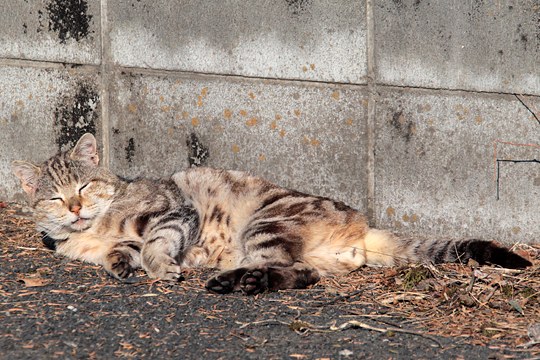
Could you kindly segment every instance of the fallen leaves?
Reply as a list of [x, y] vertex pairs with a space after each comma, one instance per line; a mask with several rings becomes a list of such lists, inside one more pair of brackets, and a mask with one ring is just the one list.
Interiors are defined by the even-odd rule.
[[[531, 324], [540, 323], [540, 265], [538, 259], [540, 246], [520, 245], [520, 251], [533, 260], [534, 266], [526, 270], [513, 270], [484, 266], [472, 263], [465, 265], [459, 264], [427, 265], [408, 267], [401, 269], [381, 269], [364, 268], [348, 276], [322, 280], [321, 284], [329, 288], [332, 294], [338, 294], [341, 299], [348, 300], [342, 293], [356, 294], [354, 300], [349, 299], [348, 305], [369, 303], [380, 306], [378, 314], [371, 314], [375, 320], [380, 314], [407, 319], [404, 323], [423, 329], [426, 334], [443, 336], [468, 337], [473, 344], [484, 345], [496, 340], [509, 346], [517, 346], [527, 342]], [[357, 291], [371, 285], [369, 291]]]

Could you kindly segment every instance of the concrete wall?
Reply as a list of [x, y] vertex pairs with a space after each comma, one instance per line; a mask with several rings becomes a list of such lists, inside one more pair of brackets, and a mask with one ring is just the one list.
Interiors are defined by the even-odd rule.
[[8, 166], [13, 159], [43, 160], [56, 151], [67, 148], [84, 132], [96, 132], [102, 146], [104, 164], [123, 176], [163, 176], [192, 164], [247, 170], [285, 186], [338, 199], [366, 212], [375, 225], [409, 235], [496, 238], [506, 242], [533, 242], [540, 239], [540, 162], [540, 3], [530, 0], [507, 2], [395, 0], [381, 1], [295, 0], [220, 1], [108, 0], [30, 0], [19, 2], [0, 0], [0, 199], [20, 201], [24, 198]]

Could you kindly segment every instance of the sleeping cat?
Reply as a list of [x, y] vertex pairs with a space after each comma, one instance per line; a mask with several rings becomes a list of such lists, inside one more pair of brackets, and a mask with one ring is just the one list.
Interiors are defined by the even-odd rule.
[[321, 276], [345, 274], [365, 265], [395, 265], [416, 262], [465, 262], [472, 257], [481, 264], [491, 263], [510, 268], [522, 268], [532, 265], [529, 261], [510, 251], [487, 241], [477, 240], [448, 241], [401, 239], [387, 232], [369, 228], [364, 217], [357, 211], [337, 201], [282, 188], [267, 181], [242, 172], [200, 168], [193, 168], [174, 174], [170, 179], [125, 181], [100, 166], [94, 135], [84, 134], [72, 150], [58, 154], [39, 166], [21, 161], [13, 162], [13, 172], [19, 179], [33, 206], [37, 230], [43, 233], [46, 244], [67, 257], [103, 265], [110, 274], [121, 279], [131, 276], [136, 268], [142, 267], [150, 277], [171, 280], [180, 278], [182, 267], [210, 267], [223, 271], [208, 281], [207, 288], [217, 294], [240, 290], [247, 294], [255, 294], [265, 290], [304, 288], [317, 282]]

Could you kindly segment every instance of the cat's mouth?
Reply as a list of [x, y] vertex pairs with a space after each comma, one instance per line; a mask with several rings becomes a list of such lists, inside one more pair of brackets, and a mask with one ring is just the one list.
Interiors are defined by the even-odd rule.
[[86, 218], [80, 217], [71, 223], [71, 228], [78, 231], [82, 231], [88, 229], [91, 225], [91, 218]]

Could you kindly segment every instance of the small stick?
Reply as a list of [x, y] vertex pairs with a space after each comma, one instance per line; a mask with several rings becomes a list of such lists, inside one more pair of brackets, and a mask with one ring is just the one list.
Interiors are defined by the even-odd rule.
[[474, 269], [473, 269], [471, 278], [470, 283], [467, 289], [467, 291], [469, 294], [472, 290], [475, 283], [476, 278], [475, 271]]
[[369, 330], [385, 333], [390, 331], [404, 333], [417, 336], [423, 337], [432, 341], [436, 343], [440, 347], [442, 348], [442, 344], [436, 339], [431, 336], [417, 331], [404, 329], [393, 327], [381, 328], [375, 327], [365, 323], [356, 320], [352, 320], [345, 323], [339, 326], [331, 326], [329, 330], [344, 330], [350, 327], [356, 327]]
[[359, 294], [363, 292], [366, 289], [362, 289], [353, 292], [349, 294], [343, 295], [338, 296], [331, 300], [330, 301], [321, 303], [314, 305], [314, 307], [320, 307], [325, 306], [332, 305], [337, 302], [343, 300], [350, 298]]

